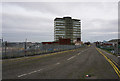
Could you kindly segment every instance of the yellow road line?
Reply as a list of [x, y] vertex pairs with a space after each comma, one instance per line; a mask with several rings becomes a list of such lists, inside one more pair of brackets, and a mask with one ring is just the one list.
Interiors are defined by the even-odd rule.
[[111, 59], [118, 67], [120, 67], [116, 62]]
[[119, 71], [117, 67], [116, 69], [116, 66], [109, 60], [108, 59], [109, 62], [112, 66], [119, 77], [120, 77], [119, 73], [120, 73], [120, 71]]
[[[114, 60], [110, 59], [103, 54], [102, 52], [97, 49], [106, 59], [106, 60], [110, 61], [113, 65], [114, 63], [112, 62]], [[119, 69], [114, 65], [112, 66], [116, 67], [117, 71], [120, 73]], [[111, 60], [112, 60], [112, 61], [111, 61]]]
[[115, 64], [114, 66], [114, 63], [104, 55], [101, 51], [96, 48], [100, 53], [101, 54], [105, 57], [105, 58], [112, 66], [116, 73], [117, 73], [118, 77], [120, 77], [120, 72], [118, 68], [117, 68]]
[[[107, 57], [101, 52], [97, 49], [106, 59], [107, 60], [111, 62], [113, 64], [115, 64], [111, 61], [112, 59], [109, 60], [108, 57]], [[114, 65], [117, 69], [119, 73], [120, 73], [119, 69]]]
[[99, 50], [96, 48], [100, 53], [101, 54], [105, 57], [105, 58], [112, 66], [116, 73], [117, 73], [118, 77], [120, 77], [120, 71], [119, 70], [113, 62], [105, 55]]
[[111, 59], [118, 67], [120, 67], [115, 61]]

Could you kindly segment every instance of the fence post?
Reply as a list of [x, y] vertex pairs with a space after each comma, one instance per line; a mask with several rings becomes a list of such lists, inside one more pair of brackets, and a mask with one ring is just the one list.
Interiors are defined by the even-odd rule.
[[26, 53], [27, 45], [27, 40], [26, 38], [24, 46], [25, 50], [25, 55], [26, 57]]
[[7, 41], [5, 41], [5, 55], [7, 58], [6, 50], [7, 52]]

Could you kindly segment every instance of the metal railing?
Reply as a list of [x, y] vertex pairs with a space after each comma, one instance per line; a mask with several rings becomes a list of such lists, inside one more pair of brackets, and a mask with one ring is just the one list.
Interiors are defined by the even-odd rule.
[[9, 58], [13, 58], [20, 57], [29, 56], [38, 55], [51, 53], [56, 52], [68, 50], [79, 48], [84, 46], [82, 46], [78, 45], [80, 46], [72, 45], [45, 45], [40, 44], [36, 45], [30, 46], [25, 49], [24, 48], [23, 46], [25, 45], [19, 45], [8, 47], [2, 46], [2, 58], [4, 59]]
[[120, 47], [120, 46], [116, 47], [112, 46], [107, 46], [101, 45], [97, 45], [97, 47], [107, 51], [113, 54], [120, 55], [120, 49], [119, 51]]

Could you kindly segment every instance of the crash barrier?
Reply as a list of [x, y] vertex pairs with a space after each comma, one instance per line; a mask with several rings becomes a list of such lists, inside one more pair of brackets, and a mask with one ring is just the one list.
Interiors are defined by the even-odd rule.
[[113, 46], [99, 46], [101, 45], [97, 46], [99, 48], [109, 51], [109, 52], [114, 53], [115, 50]]
[[120, 46], [116, 47], [112, 46], [105, 46], [97, 45], [97, 47], [110, 52], [111, 53], [118, 55], [120, 55]]
[[29, 56], [38, 55], [51, 53], [56, 52], [68, 50], [75, 49], [82, 47], [84, 46], [77, 45], [79, 46], [75, 45], [35, 45], [28, 47], [25, 49], [24, 50], [23, 45], [20, 46], [16, 45], [18, 46], [8, 47], [4, 47], [3, 45], [2, 50], [2, 57], [3, 59], [12, 58], [20, 57]]

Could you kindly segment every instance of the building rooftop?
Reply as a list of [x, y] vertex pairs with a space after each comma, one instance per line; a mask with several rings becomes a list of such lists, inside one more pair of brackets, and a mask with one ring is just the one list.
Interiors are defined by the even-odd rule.
[[65, 17], [61, 18], [55, 18], [54, 21], [59, 20], [71, 19], [75, 21], [81, 21], [78, 19], [72, 19], [72, 17]]

